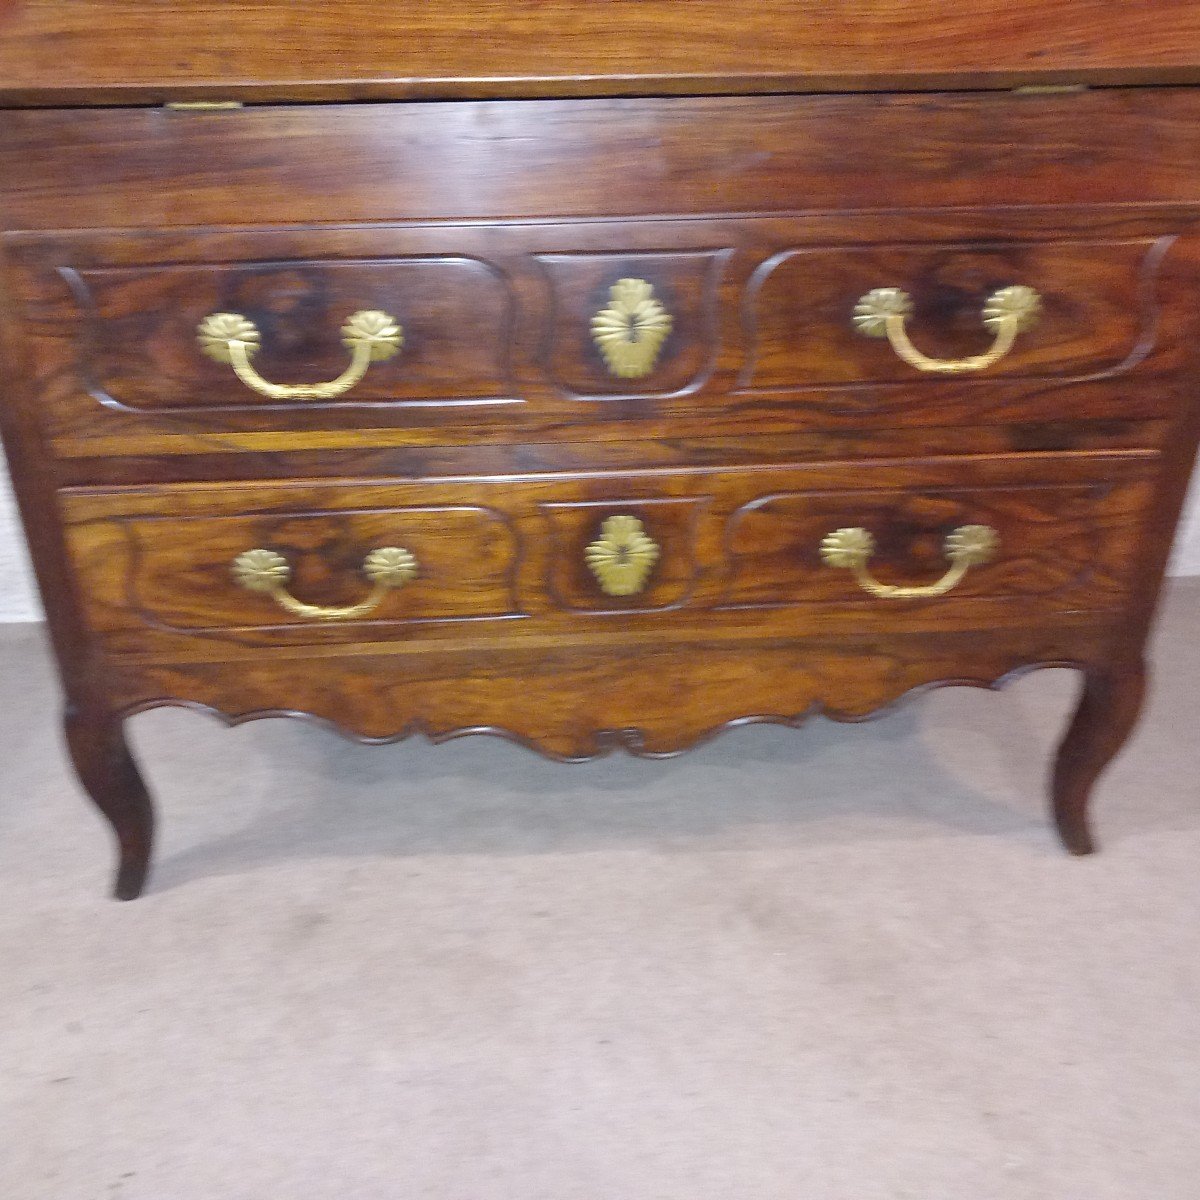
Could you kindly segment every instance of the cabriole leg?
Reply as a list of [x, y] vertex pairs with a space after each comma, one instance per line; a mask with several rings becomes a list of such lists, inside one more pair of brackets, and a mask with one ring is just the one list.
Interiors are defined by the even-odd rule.
[[69, 707], [64, 717], [67, 742], [76, 771], [86, 791], [113, 828], [118, 845], [119, 858], [113, 895], [122, 900], [134, 899], [141, 894], [147, 876], [152, 845], [154, 818], [151, 800], [126, 742], [121, 719], [106, 711]]
[[1089, 668], [1085, 672], [1083, 691], [1077, 710], [1059, 748], [1053, 772], [1052, 794], [1054, 818], [1063, 844], [1073, 855], [1091, 854], [1095, 847], [1088, 825], [1087, 806], [1092, 787], [1102, 772], [1121, 749], [1136, 723], [1141, 710], [1146, 686], [1146, 665], [1140, 660], [1132, 663]]

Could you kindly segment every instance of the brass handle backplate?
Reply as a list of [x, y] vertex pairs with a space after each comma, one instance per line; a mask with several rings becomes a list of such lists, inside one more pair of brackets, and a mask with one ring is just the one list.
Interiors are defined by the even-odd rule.
[[343, 344], [351, 351], [351, 362], [339, 377], [329, 382], [317, 384], [274, 384], [263, 378], [251, 364], [251, 360], [261, 347], [261, 335], [254, 323], [240, 313], [211, 313], [198, 326], [197, 337], [203, 352], [217, 362], [231, 365], [238, 378], [250, 389], [272, 400], [331, 400], [347, 392], [363, 379], [371, 363], [385, 361], [399, 352], [405, 339], [402, 328], [391, 315], [381, 311], [363, 310], [351, 315], [341, 330]]
[[861, 298], [855, 307], [853, 321], [855, 329], [866, 337], [887, 338], [893, 350], [904, 362], [923, 372], [946, 374], [961, 374], [982, 371], [996, 364], [1011, 351], [1019, 334], [1033, 327], [1040, 316], [1041, 298], [1034, 289], [1019, 284], [999, 289], [988, 298], [982, 314], [982, 324], [996, 337], [991, 349], [982, 354], [958, 360], [944, 360], [928, 357], [914, 346], [907, 333], [906, 321], [913, 311], [913, 302], [907, 292], [895, 287], [877, 288]]
[[251, 549], [240, 554], [233, 560], [232, 569], [236, 583], [249, 591], [265, 593], [289, 613], [304, 618], [321, 621], [351, 621], [368, 615], [379, 607], [389, 591], [400, 587], [416, 577], [418, 569], [416, 559], [407, 549], [396, 547], [384, 547], [371, 550], [362, 564], [363, 573], [374, 586], [370, 594], [360, 603], [343, 607], [330, 607], [308, 604], [293, 597], [287, 589], [291, 576], [291, 566], [283, 555], [268, 549]]
[[660, 547], [645, 531], [641, 521], [632, 515], [616, 515], [608, 518], [602, 523], [600, 536], [585, 549], [585, 560], [603, 591], [611, 596], [628, 596], [638, 594], [644, 590], [651, 571], [660, 556]]
[[593, 339], [611, 374], [620, 378], [641, 378], [653, 371], [663, 344], [673, 328], [673, 319], [664, 306], [654, 295], [653, 286], [645, 280], [625, 278], [617, 281], [610, 289], [608, 305], [593, 316], [591, 324]]
[[901, 600], [938, 597], [946, 594], [959, 584], [971, 567], [984, 564], [994, 557], [999, 547], [999, 536], [994, 528], [984, 525], [964, 525], [953, 530], [945, 539], [943, 552], [952, 565], [945, 575], [934, 583], [922, 586], [904, 586], [881, 583], [870, 574], [867, 564], [875, 549], [875, 540], [869, 531], [862, 527], [842, 528], [827, 534], [821, 545], [821, 557], [827, 566], [850, 570], [863, 590], [876, 597]]

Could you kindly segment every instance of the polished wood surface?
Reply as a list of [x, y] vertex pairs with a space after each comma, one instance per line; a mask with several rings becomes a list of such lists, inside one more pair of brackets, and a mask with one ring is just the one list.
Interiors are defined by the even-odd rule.
[[[160, 495], [155, 514], [83, 525], [71, 536], [94, 630], [100, 634], [131, 628], [214, 635], [226, 630], [234, 641], [258, 631], [257, 643], [276, 647], [335, 637], [357, 639], [372, 635], [410, 636], [414, 625], [519, 617], [514, 584], [520, 545], [505, 513], [478, 503], [398, 505], [394, 489], [356, 489], [323, 506], [310, 489], [295, 488], [286, 493], [295, 510], [281, 512], [277, 498], [267, 501], [232, 490], [224, 498], [225, 515], [184, 516], [168, 494]], [[371, 590], [361, 568], [372, 549], [395, 546], [411, 552], [417, 563], [417, 579], [387, 595], [377, 612], [356, 622], [318, 622], [283, 611], [269, 596], [241, 588], [231, 568], [239, 554], [262, 547], [284, 556], [292, 572], [288, 590], [307, 603], [333, 607], [354, 605]]]
[[[154, 812], [121, 734], [124, 716], [176, 703], [238, 721], [269, 715], [308, 715], [366, 740], [492, 732], [568, 761], [620, 749], [665, 757], [745, 721], [863, 720], [917, 689], [956, 682], [992, 686], [1032, 666], [1069, 665], [1085, 673], [1084, 694], [1053, 774], [1052, 810], [1067, 848], [1088, 851], [1087, 796], [1137, 719], [1145, 645], [1200, 431], [1197, 350], [1200, 278], [1200, 89], [1167, 86], [1034, 96], [970, 90], [1024, 77], [1185, 83], [1200, 60], [1191, 5], [948, 5], [930, 2], [859, 11], [804, 5], [748, 7], [734, 37], [727, 8], [646, 4], [506, 6], [494, 39], [460, 37], [468, 5], [421, 9], [398, 41], [399, 10], [340, 2], [320, 10], [234, 5], [209, 29], [198, 5], [12, 4], [0, 10], [0, 92], [11, 102], [142, 100], [221, 87], [292, 99], [479, 94], [481, 101], [270, 106], [213, 112], [78, 107], [0, 112], [2, 430], [65, 685], [67, 742], [81, 780], [118, 836], [120, 896], [138, 894], [148, 869]], [[404, 347], [341, 397], [270, 400], [201, 353], [196, 327], [211, 312], [241, 312], [262, 334], [255, 366], [274, 383], [320, 383], [346, 366], [340, 325], [357, 308], [384, 309], [404, 328]], [[912, 339], [930, 356], [971, 357], [991, 342], [980, 315], [991, 292], [1018, 283], [1042, 294], [1042, 318], [987, 372], [954, 378], [923, 374], [851, 328], [855, 302], [873, 287], [901, 287], [913, 296]], [[283, 555], [299, 600], [338, 609], [363, 599], [365, 555], [383, 545], [413, 552], [417, 576], [351, 620], [311, 620], [237, 584], [232, 560], [254, 547]], [[820, 556], [827, 532], [861, 526], [875, 539], [869, 568], [885, 584], [928, 585], [946, 571], [946, 536], [971, 523], [996, 530], [999, 550], [940, 598], [879, 599]], [[672, 320], [656, 363], [638, 379], [613, 375], [593, 339], [591, 320], [625, 278], [645, 280]], [[635, 517], [659, 551], [640, 591], [612, 596], [588, 564], [588, 551], [612, 516]], [[809, 90], [838, 78], [961, 90], [923, 94], [664, 96], [673, 91]], [[378, 36], [354, 39], [340, 78], [321, 67], [370, 7]], [[188, 59], [158, 53], [188, 22]], [[496, 100], [496, 96], [592, 94], [596, 99]], [[138, 62], [121, 39], [140, 20]], [[507, 80], [484, 80], [502, 56]]]
[[[1108, 89], [1049, 96], [982, 93], [619, 99], [396, 105], [262, 106], [215, 113], [130, 109], [7, 111], [0, 122], [0, 177], [12, 181], [3, 198], [8, 230], [144, 229], [169, 232], [182, 226], [334, 225], [411, 220], [432, 222], [803, 211], [812, 215], [976, 207], [1007, 220], [1015, 206], [1200, 203], [1200, 89]], [[879, 239], [903, 242], [908, 224], [898, 218]], [[657, 249], [651, 227], [641, 246]], [[986, 218], [974, 232], [987, 237]], [[124, 247], [135, 258], [138, 241]]]
[[1172, 237], [1113, 241], [1059, 234], [1048, 230], [1042, 242], [952, 243], [785, 248], [755, 269], [743, 304], [748, 346], [740, 383], [748, 390], [779, 390], [803, 386], [853, 386], [913, 382], [913, 372], [883, 340], [861, 336], [846, 317], [856, 300], [880, 285], [901, 287], [911, 298], [915, 310], [907, 322], [911, 338], [926, 355], [944, 360], [964, 359], [987, 348], [992, 339], [981, 318], [990, 295], [1014, 282], [1037, 290], [1041, 301], [1036, 326], [1020, 334], [1013, 349], [988, 373], [987, 379], [1032, 378], [1042, 381], [1124, 373], [1156, 350], [1158, 276]]
[[[212, 656], [243, 647], [330, 646], [400, 640], [413, 649], [469, 638], [478, 645], [525, 645], [539, 637], [589, 638], [616, 629], [627, 646], [663, 637], [701, 642], [711, 636], [805, 637], [828, 632], [895, 634], [951, 629], [990, 629], [1100, 617], [1124, 609], [1133, 587], [1132, 571], [1161, 463], [1158, 453], [1146, 451], [1107, 455], [1034, 455], [645, 474], [633, 472], [369, 483], [210, 485], [73, 490], [60, 496], [90, 626], [112, 653]], [[238, 552], [261, 546], [283, 554], [292, 566], [296, 593], [311, 604], [352, 604], [366, 590], [359, 567], [371, 549], [389, 544], [407, 547], [420, 563], [420, 575], [361, 621], [321, 623], [288, 616], [267, 597], [238, 588], [229, 569]], [[1000, 534], [1000, 552], [938, 603], [882, 603], [865, 595], [849, 575], [820, 562], [823, 535], [846, 526], [864, 526], [877, 538], [876, 572], [889, 582], [924, 583], [946, 570], [941, 544], [953, 528], [986, 523]], [[585, 563], [585, 550], [613, 515], [636, 516], [662, 551], [643, 591], [622, 598], [605, 594]]]
[[[139, 236], [140, 265], [106, 265], [100, 255], [119, 251], [119, 241], [29, 236], [13, 252], [27, 338], [38, 363], [37, 416], [59, 454], [210, 451], [218, 433], [224, 448], [295, 450], [383, 444], [540, 443], [578, 438], [585, 428], [602, 440], [808, 430], [825, 434], [869, 422], [874, 435], [896, 425], [1010, 424], [1023, 421], [1152, 419], [1171, 412], [1176, 401], [1164, 387], [1188, 352], [1191, 300], [1181, 280], [1196, 252], [1195, 212], [1146, 208], [1106, 216], [1067, 208], [1003, 225], [986, 212], [958, 212], [905, 231], [917, 239], [901, 249], [875, 247], [879, 220], [784, 217], [710, 221], [657, 218], [651, 225], [660, 250], [642, 250], [651, 222], [526, 222], [481, 228], [376, 227], [350, 235], [291, 235], [296, 259], [262, 260], [285, 247], [268, 231], [247, 231], [232, 248], [228, 236], [196, 235], [166, 244]], [[985, 377], [947, 381], [913, 371], [883, 341], [861, 337], [851, 326], [855, 303], [873, 284], [900, 279], [914, 298], [913, 336], [931, 353], [951, 358], [977, 353], [992, 340], [980, 317], [990, 292], [1021, 279], [1043, 293], [1042, 318]], [[348, 360], [339, 329], [350, 312], [374, 305], [394, 314], [404, 327], [404, 347], [395, 358], [372, 366], [363, 382], [335, 400], [266, 400], [200, 351], [196, 326], [211, 311], [234, 311], [254, 320], [264, 343], [254, 362], [269, 380], [310, 383], [335, 377]], [[616, 281], [630, 274], [649, 281], [674, 322], [654, 369], [636, 381], [612, 375], [591, 338], [591, 321]], [[179, 266], [177, 255], [221, 254], [220, 263]], [[389, 258], [396, 246], [436, 251], [429, 258]], [[964, 242], [983, 223], [990, 240]], [[1055, 382], [1078, 385], [1061, 394], [1048, 391]]]
[[107, 407], [172, 412], [195, 407], [251, 410], [254, 428], [271, 420], [260, 411], [276, 403], [240, 383], [231, 369], [200, 353], [196, 328], [212, 313], [239, 313], [254, 323], [263, 339], [253, 365], [267, 380], [287, 384], [314, 383], [337, 378], [350, 357], [341, 340], [341, 325], [357, 310], [381, 310], [395, 317], [403, 329], [403, 348], [395, 358], [373, 364], [346, 402], [354, 405], [388, 401], [416, 406], [441, 399], [461, 403], [506, 397], [513, 390], [508, 361], [512, 299], [499, 270], [476, 259], [451, 255], [410, 259], [227, 264], [194, 267], [160, 263], [140, 270], [58, 268], [59, 305], [28, 309], [31, 320], [49, 327], [71, 325], [71, 340], [89, 347], [79, 363], [88, 388]]
[[1051, 792], [1054, 817], [1064, 844], [1073, 854], [1084, 855], [1094, 852], [1094, 843], [1087, 818], [1087, 808], [1092, 786], [1104, 769], [1121, 749], [1140, 716], [1147, 686], [1147, 673], [1144, 661], [1140, 656], [1129, 660], [1119, 660], [1090, 666], [1085, 670], [1083, 687], [1077, 710], [1056, 755], [1052, 778]]
[[[231, 724], [274, 716], [307, 716], [359, 740], [390, 742], [420, 735], [439, 742], [479, 732], [505, 738], [555, 759], [578, 762], [620, 750], [643, 756], [671, 758], [734, 727], [758, 722], [798, 726], [814, 715], [851, 723], [874, 718], [919, 689], [961, 684], [991, 688], [1040, 665], [1080, 667], [1107, 654], [1114, 627], [1094, 624], [1049, 631], [1035, 627], [887, 639], [838, 635], [830, 639], [708, 638], [702, 647], [660, 638], [627, 650], [617, 630], [590, 646], [565, 638], [501, 650], [462, 640], [451, 647], [414, 654], [375, 646], [330, 664], [326, 655], [259, 657], [230, 663], [200, 659], [113, 661], [107, 685], [111, 699], [127, 713], [172, 704], [209, 712]], [[1097, 711], [1081, 740], [1112, 745], [1112, 730]]]
[[[810, 454], [870, 428], [855, 453], [887, 453], [904, 430], [978, 427], [981, 450], [1008, 428], [1013, 448], [1094, 443], [1101, 422], [1122, 438], [1133, 421], [1160, 433], [1179, 405], [1178, 385], [1193, 329], [1200, 105], [1190, 89], [1058, 96], [794, 97], [307, 108], [164, 114], [137, 110], [15, 113], [0, 130], [0, 158], [21, 182], [7, 197], [12, 285], [35, 366], [37, 416], [58, 455], [109, 464], [112, 456], [361, 451], [365, 448], [635, 441], [810, 434]], [[267, 402], [198, 350], [196, 324], [211, 311], [244, 311], [262, 330], [262, 372], [279, 382], [331, 379], [345, 362], [340, 323], [359, 306], [391, 310], [405, 327], [405, 348], [337, 401]], [[913, 338], [931, 354], [957, 358], [988, 345], [980, 311], [992, 289], [1021, 281], [1043, 293], [1043, 318], [986, 377], [948, 382], [912, 372], [885, 343], [855, 334], [849, 315], [871, 286], [902, 285], [914, 296]], [[638, 381], [613, 377], [591, 340], [589, 322], [618, 278], [646, 278], [674, 318], [656, 369]], [[70, 153], [38, 156], [36, 145], [66, 142]]]
[[319, 100], [720, 91], [727, 92], [1014, 86], [1048, 80], [1115, 83], [1200, 82], [1200, 15], [1189, 0], [1063, 0], [1051, 5], [1039, 0], [882, 0], [834, 4], [812, 0], [764, 0], [735, 7], [715, 0], [545, 0], [527, 6], [483, 0], [401, 5], [359, 0], [300, 7], [289, 0], [214, 5], [198, 0], [162, 4], [152, 0], [8, 0], [0, 6], [0, 94], [10, 103], [155, 103], [178, 95]]

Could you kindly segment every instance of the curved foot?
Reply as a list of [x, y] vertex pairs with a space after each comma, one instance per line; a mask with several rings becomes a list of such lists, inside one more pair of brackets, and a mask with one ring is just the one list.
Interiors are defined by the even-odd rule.
[[1088, 825], [1087, 806], [1093, 784], [1126, 742], [1140, 715], [1146, 687], [1146, 670], [1143, 661], [1086, 670], [1081, 698], [1075, 716], [1060, 745], [1053, 770], [1052, 793], [1054, 819], [1063, 844], [1074, 856], [1094, 853], [1095, 845]]
[[76, 771], [86, 791], [113, 828], [118, 845], [119, 859], [114, 888], [115, 897], [122, 900], [132, 900], [142, 893], [148, 873], [153, 839], [154, 815], [150, 797], [126, 743], [121, 720], [106, 712], [70, 707], [63, 716], [67, 742]]

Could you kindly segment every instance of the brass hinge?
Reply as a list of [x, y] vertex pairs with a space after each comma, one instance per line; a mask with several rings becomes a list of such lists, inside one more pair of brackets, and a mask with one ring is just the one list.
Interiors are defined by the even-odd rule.
[[170, 111], [193, 112], [220, 111], [238, 110], [244, 107], [243, 102], [231, 100], [223, 100], [221, 101], [175, 101], [166, 103], [164, 107]]
[[1040, 85], [1024, 85], [1012, 89], [1014, 95], [1033, 96], [1044, 96], [1082, 93], [1089, 90], [1089, 86], [1085, 84], [1044, 84]]

